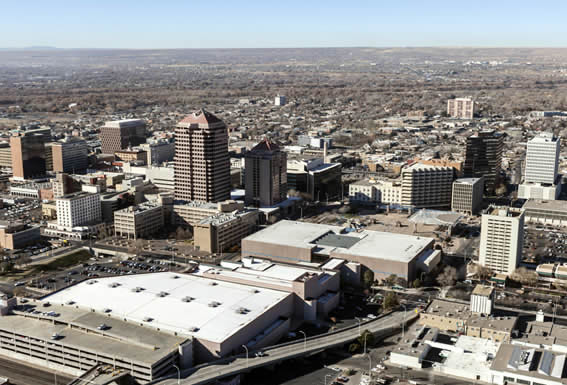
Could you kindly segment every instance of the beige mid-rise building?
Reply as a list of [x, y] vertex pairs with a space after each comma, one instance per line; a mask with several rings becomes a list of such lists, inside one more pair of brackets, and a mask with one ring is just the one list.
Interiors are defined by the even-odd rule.
[[454, 173], [453, 168], [449, 167], [430, 166], [417, 163], [409, 167], [402, 170], [402, 197], [401, 204], [404, 206], [422, 208], [448, 208], [451, 204], [451, 196]]
[[135, 239], [148, 236], [156, 233], [163, 229], [164, 223], [164, 213], [163, 206], [150, 202], [146, 202], [136, 206], [131, 206], [114, 212], [114, 222], [115, 234], [117, 235]]
[[484, 177], [479, 178], [465, 178], [457, 179], [453, 184], [451, 209], [454, 211], [471, 215], [476, 214], [480, 209], [482, 205], [484, 188]]
[[524, 212], [511, 211], [508, 207], [491, 207], [487, 214], [482, 215], [479, 260], [480, 265], [490, 268], [498, 273], [502, 273], [509, 274], [513, 273], [521, 260], [524, 237]]
[[455, 118], [464, 119], [473, 119], [475, 110], [475, 102], [470, 98], [457, 98], [448, 100], [447, 111], [448, 116]]
[[186, 117], [177, 124], [175, 131], [176, 136], [174, 176], [175, 184], [175, 198], [179, 200], [209, 202], [217, 202], [226, 200], [230, 198], [230, 157], [228, 151], [228, 132], [225, 123], [214, 115], [202, 109]]

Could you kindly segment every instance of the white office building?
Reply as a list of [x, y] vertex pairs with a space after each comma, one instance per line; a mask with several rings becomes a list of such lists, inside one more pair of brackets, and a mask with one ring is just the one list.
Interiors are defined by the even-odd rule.
[[488, 214], [482, 214], [480, 250], [479, 259], [480, 265], [490, 268], [496, 272], [501, 273], [509, 274], [513, 273], [521, 260], [524, 237], [523, 231], [524, 223], [524, 212], [515, 212], [506, 207], [491, 207]]
[[527, 142], [527, 149], [524, 179], [524, 183], [533, 183], [554, 184], [557, 178], [560, 149], [560, 138], [554, 137], [552, 133], [542, 133], [538, 136]]
[[523, 183], [519, 185], [518, 192], [518, 198], [525, 199], [536, 199], [553, 200], [558, 199], [561, 191], [561, 177], [558, 173], [558, 166], [560, 150], [560, 138], [546, 132], [539, 135], [528, 141]]
[[78, 226], [82, 226], [96, 224], [102, 221], [102, 216], [100, 195], [96, 193], [79, 192], [74, 194], [68, 195], [64, 197], [56, 199], [57, 225], [68, 228], [72, 228]]

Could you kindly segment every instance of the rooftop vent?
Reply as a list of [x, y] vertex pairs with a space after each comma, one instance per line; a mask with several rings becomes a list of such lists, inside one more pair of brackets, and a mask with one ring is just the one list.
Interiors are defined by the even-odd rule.
[[251, 311], [249, 309], [242, 307], [239, 308], [235, 310], [237, 311], [234, 311], [238, 314], [247, 314]]
[[187, 303], [192, 301], [196, 298], [194, 298], [190, 296], [186, 296], [182, 298], [182, 302], [186, 302]]
[[102, 311], [104, 311], [104, 313], [108, 313], [112, 312], [112, 309], [108, 308], [106, 308]]
[[171, 277], [173, 278], [171, 279], [176, 279], [181, 278], [177, 275], [175, 275]]
[[114, 282], [108, 285], [108, 286], [112, 288], [116, 288], [116, 287], [120, 286], [120, 283]]
[[143, 320], [145, 322], [149, 322], [153, 321], [153, 318], [149, 317], [144, 317]]
[[170, 294], [167, 292], [162, 291], [158, 293], [157, 296], [160, 297], [164, 297]]
[[217, 307], [221, 305], [221, 303], [217, 301], [213, 301], [209, 303], [208, 306], [211, 307]]
[[219, 284], [216, 282], [210, 282], [211, 287], [212, 286], [215, 286]]
[[91, 285], [95, 283], [99, 281], [96, 280], [91, 280], [86, 282], [88, 283], [86, 284]]
[[255, 294], [261, 292], [257, 289], [253, 289], [252, 288], [251, 293]]
[[144, 288], [140, 287], [136, 287], [134, 288], [130, 291], [137, 293], [141, 292], [141, 291], [145, 290]]
[[67, 305], [71, 305], [75, 304], [75, 301], [71, 300], [70, 300], [66, 302]]
[[197, 327], [193, 327], [195, 326], [191, 327], [188, 329], [190, 333], [191, 332], [195, 332], [199, 331], [199, 328]]

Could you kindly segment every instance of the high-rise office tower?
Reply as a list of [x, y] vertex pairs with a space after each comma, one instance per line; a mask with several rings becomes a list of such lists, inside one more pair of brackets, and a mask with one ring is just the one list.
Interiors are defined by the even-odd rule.
[[479, 258], [480, 265], [490, 268], [496, 272], [509, 274], [513, 273], [521, 260], [524, 237], [523, 233], [524, 229], [524, 212], [511, 212], [508, 207], [491, 207], [488, 214], [482, 214], [481, 229], [481, 236]]
[[146, 124], [144, 120], [140, 119], [125, 119], [127, 120], [112, 121], [106, 122], [104, 126], [101, 129], [100, 139], [101, 141], [101, 151], [105, 154], [113, 154], [118, 151], [131, 147], [139, 145], [146, 142]]
[[267, 139], [258, 144], [250, 151], [245, 156], [245, 201], [247, 205], [264, 206], [271, 206], [286, 199], [287, 193], [287, 154], [281, 150], [278, 145]]
[[491, 130], [483, 130], [467, 138], [466, 145], [465, 160], [463, 168], [464, 177], [473, 177], [475, 178], [484, 177], [485, 185], [485, 192], [493, 193], [499, 180], [502, 160], [502, 154], [504, 143], [502, 134]]
[[527, 147], [526, 160], [524, 178], [524, 183], [531, 183], [554, 184], [557, 178], [560, 148], [560, 138], [556, 137], [551, 133], [542, 133], [527, 142]]
[[559, 197], [561, 190], [561, 178], [558, 174], [558, 168], [560, 148], [560, 138], [554, 137], [552, 133], [543, 133], [535, 137], [527, 143], [527, 148], [523, 183], [518, 186], [518, 198], [525, 199], [539, 199], [554, 200]]
[[46, 170], [46, 158], [45, 143], [51, 139], [51, 130], [47, 128], [45, 129], [40, 129], [16, 132], [10, 139], [13, 175], [14, 179], [26, 179], [45, 176]]
[[187, 116], [177, 124], [175, 131], [175, 151], [174, 170], [175, 198], [181, 200], [191, 200], [207, 202], [220, 202], [230, 198], [230, 157], [228, 151], [228, 132], [225, 123], [214, 115], [202, 109], [197, 112]]
[[51, 153], [53, 165], [53, 171], [58, 172], [74, 173], [87, 170], [88, 165], [88, 147], [85, 140], [79, 139], [80, 138], [67, 137], [66, 139], [60, 142], [55, 142], [51, 144]]
[[474, 115], [474, 101], [470, 98], [457, 98], [448, 100], [447, 111], [448, 116], [456, 118], [465, 119], [473, 119]]

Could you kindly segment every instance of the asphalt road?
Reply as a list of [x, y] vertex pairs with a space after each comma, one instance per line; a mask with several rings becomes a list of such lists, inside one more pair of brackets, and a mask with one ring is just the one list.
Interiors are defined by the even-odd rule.
[[54, 373], [21, 364], [17, 362], [1, 358], [0, 361], [0, 377], [5, 377], [9, 379], [10, 384], [19, 385], [42, 385], [65, 384], [69, 383], [72, 379], [72, 378], [62, 374], [55, 375]]

